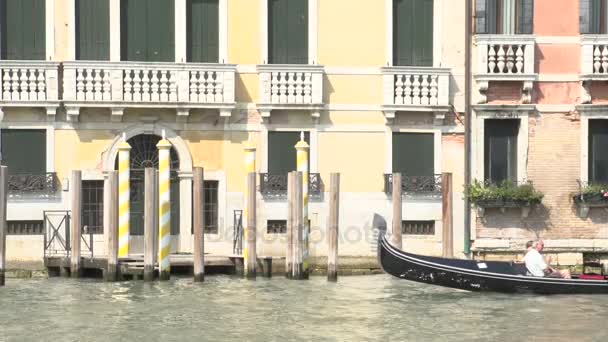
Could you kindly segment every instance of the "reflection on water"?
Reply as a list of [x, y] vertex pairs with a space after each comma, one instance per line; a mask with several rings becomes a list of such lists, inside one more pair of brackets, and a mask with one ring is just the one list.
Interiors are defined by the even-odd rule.
[[189, 279], [179, 279], [164, 283], [125, 282], [112, 284], [89, 280], [80, 281], [56, 278], [45, 280], [9, 280], [6, 288], [0, 288], [0, 341], [286, 341], [304, 340], [327, 341], [421, 341], [529, 340], [536, 341], [605, 341], [608, 337], [608, 329], [605, 324], [608, 313], [608, 296], [548, 296], [488, 294], [472, 293], [409, 282], [383, 275], [353, 277], [341, 277], [338, 283], [327, 283], [324, 278], [317, 277], [307, 281], [289, 281], [279, 277], [250, 281], [224, 276], [207, 277], [205, 284], [195, 284]]

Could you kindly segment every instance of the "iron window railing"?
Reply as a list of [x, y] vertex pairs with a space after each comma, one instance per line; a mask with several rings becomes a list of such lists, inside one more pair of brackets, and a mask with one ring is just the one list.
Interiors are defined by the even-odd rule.
[[12, 220], [7, 222], [7, 235], [44, 235], [43, 220]]
[[48, 194], [52, 194], [56, 192], [58, 188], [58, 179], [56, 173], [52, 172], [47, 173], [31, 174], [21, 173], [23, 174], [9, 174], [8, 179], [9, 194], [22, 194], [27, 193]]
[[402, 233], [408, 235], [435, 235], [435, 221], [413, 221], [403, 220], [402, 223]]
[[[442, 174], [434, 174], [436, 175], [416, 176], [411, 176], [403, 175], [401, 187], [402, 189], [402, 194], [421, 194], [440, 195], [442, 192]], [[388, 195], [392, 194], [393, 184], [393, 174], [384, 174], [384, 189], [386, 194]]]
[[[260, 173], [260, 191], [263, 196], [270, 197], [283, 197], [287, 196], [287, 174], [278, 174]], [[320, 197], [323, 191], [323, 185], [321, 179], [320, 174], [316, 173], [309, 173], [309, 196], [313, 197]]]

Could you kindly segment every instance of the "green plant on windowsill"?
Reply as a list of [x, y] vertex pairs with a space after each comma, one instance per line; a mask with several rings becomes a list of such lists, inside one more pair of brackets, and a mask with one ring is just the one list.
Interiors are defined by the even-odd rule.
[[486, 184], [475, 180], [465, 191], [465, 194], [473, 204], [479, 207], [520, 207], [540, 204], [544, 196], [541, 192], [535, 189], [531, 183], [521, 184], [516, 184], [510, 181], [504, 181], [499, 184]]
[[574, 196], [574, 201], [577, 203], [605, 204], [608, 205], [608, 184], [588, 184], [581, 187], [580, 193]]

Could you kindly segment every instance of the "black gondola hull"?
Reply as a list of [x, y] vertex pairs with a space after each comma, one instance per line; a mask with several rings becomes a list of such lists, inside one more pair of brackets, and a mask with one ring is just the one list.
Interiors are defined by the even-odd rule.
[[472, 291], [488, 291], [508, 293], [566, 294], [608, 294], [608, 280], [557, 279], [527, 276], [518, 273], [518, 269], [508, 262], [483, 262], [472, 260], [464, 260], [422, 256], [402, 251], [391, 246], [383, 235], [379, 240], [379, 262], [385, 272], [399, 278], [425, 283]]

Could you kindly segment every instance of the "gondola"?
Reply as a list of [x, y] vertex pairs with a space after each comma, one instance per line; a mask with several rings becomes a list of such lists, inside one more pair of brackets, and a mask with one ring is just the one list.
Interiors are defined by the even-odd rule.
[[381, 267], [387, 273], [402, 279], [471, 291], [487, 291], [507, 293], [565, 294], [608, 294], [608, 281], [605, 276], [596, 277], [600, 280], [583, 279], [573, 274], [573, 279], [559, 279], [528, 276], [524, 265], [511, 262], [464, 260], [417, 255], [397, 249], [388, 242], [386, 236], [381, 235], [378, 242], [378, 256]]

